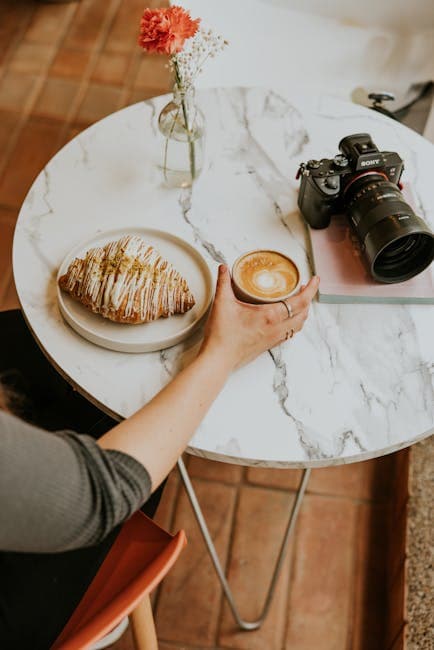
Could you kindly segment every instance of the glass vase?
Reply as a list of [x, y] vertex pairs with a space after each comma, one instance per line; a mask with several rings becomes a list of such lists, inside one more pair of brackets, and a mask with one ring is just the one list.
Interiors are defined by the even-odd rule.
[[175, 86], [172, 100], [161, 111], [158, 122], [160, 131], [164, 137], [162, 167], [165, 183], [171, 187], [190, 187], [199, 175], [203, 166], [204, 124], [204, 116], [195, 103], [194, 87], [182, 88]]

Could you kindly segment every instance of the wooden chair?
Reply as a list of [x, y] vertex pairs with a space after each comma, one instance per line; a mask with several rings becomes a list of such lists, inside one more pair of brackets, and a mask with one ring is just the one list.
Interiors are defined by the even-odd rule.
[[148, 650], [157, 650], [158, 646], [149, 598], [149, 593], [156, 587], [172, 566], [186, 543], [185, 533], [181, 530], [174, 536], [170, 535], [142, 513], [137, 511], [123, 526], [116, 540], [92, 582], [51, 650], [83, 650], [89, 648], [119, 624], [123, 618], [135, 610], [132, 616], [136, 636], [139, 647]]

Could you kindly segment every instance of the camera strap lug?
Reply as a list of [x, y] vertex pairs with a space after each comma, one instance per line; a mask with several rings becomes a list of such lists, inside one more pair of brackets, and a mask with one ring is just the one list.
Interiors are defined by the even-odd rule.
[[299, 180], [300, 176], [304, 175], [307, 176], [309, 175], [309, 171], [307, 170], [306, 169], [305, 163], [301, 163], [296, 174], [296, 180]]

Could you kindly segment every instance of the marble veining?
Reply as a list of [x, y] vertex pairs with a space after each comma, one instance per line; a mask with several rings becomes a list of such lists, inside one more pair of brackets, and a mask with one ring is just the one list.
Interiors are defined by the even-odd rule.
[[180, 192], [179, 203], [184, 221], [191, 227], [194, 234], [194, 238], [195, 242], [200, 244], [215, 262], [219, 264], [227, 264], [226, 260], [222, 252], [216, 249], [212, 242], [206, 240], [200, 229], [190, 220], [189, 215], [192, 203], [192, 190], [190, 187], [189, 189], [185, 189]]
[[[353, 132], [368, 131], [381, 149], [398, 151], [406, 162], [405, 179], [411, 182], [420, 213], [434, 227], [434, 147], [414, 132], [372, 111], [323, 95], [316, 100], [281, 95], [263, 88], [204, 89], [196, 94], [207, 121], [206, 156], [203, 172], [192, 190], [176, 190], [163, 187], [161, 169], [163, 144], [157, 123], [159, 113], [169, 97], [157, 97], [114, 113], [74, 138], [50, 162], [35, 181], [21, 208], [14, 241], [13, 264], [18, 294], [31, 329], [57, 368], [81, 391], [113, 416], [126, 417], [148, 401], [196, 356], [201, 342], [201, 330], [179, 345], [160, 352], [135, 355], [107, 351], [84, 340], [63, 322], [56, 303], [55, 277], [61, 261], [72, 247], [98, 232], [114, 228], [143, 225], [171, 231], [196, 247], [206, 258], [215, 278], [219, 262], [231, 265], [242, 252], [263, 246], [285, 251], [299, 263], [304, 283], [312, 275], [305, 226], [297, 209], [297, 169], [301, 160], [335, 155], [340, 138]], [[325, 466], [361, 460], [395, 451], [429, 435], [434, 429], [434, 307], [427, 305], [335, 305], [314, 303], [302, 333], [234, 372], [193, 437], [188, 450], [194, 455], [254, 466], [287, 467]]]

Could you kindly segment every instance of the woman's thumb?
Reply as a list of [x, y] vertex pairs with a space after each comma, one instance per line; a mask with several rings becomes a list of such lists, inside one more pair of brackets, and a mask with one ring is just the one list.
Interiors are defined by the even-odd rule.
[[217, 288], [220, 291], [224, 290], [231, 286], [231, 279], [228, 267], [224, 264], [220, 264], [218, 269]]

